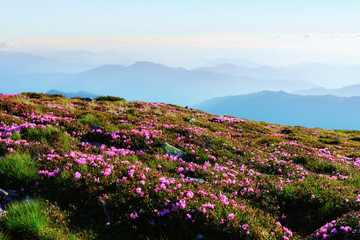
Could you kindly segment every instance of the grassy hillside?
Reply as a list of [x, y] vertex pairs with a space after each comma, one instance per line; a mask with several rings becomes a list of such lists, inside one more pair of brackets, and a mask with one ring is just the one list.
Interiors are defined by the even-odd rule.
[[58, 95], [28, 93], [20, 95], [0, 95], [0, 189], [0, 239], [304, 239], [360, 239], [360, 201], [360, 131], [334, 131], [277, 125], [228, 117], [221, 117], [190, 109], [158, 103], [130, 102], [115, 97], [105, 97], [90, 101], [79, 99], [68, 99]]

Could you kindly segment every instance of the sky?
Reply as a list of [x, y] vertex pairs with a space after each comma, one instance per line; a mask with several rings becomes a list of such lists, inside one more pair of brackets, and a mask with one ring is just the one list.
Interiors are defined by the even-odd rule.
[[356, 0], [225, 0], [150, 0], [61, 0], [0, 0], [0, 51], [9, 51], [39, 49], [59, 49], [120, 50], [151, 47], [175, 48], [184, 47], [192, 48], [249, 49], [258, 49], [296, 51], [308, 51], [313, 54], [318, 53], [348, 56], [359, 62], [360, 46], [360, 1]]

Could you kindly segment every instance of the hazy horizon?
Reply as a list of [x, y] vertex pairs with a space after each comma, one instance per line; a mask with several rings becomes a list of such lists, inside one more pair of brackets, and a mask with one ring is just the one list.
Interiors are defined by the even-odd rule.
[[143, 0], [129, 1], [119, 1], [109, 0], [105, 2], [91, 1], [30, 1], [20, 0], [15, 2], [1, 1], [2, 11], [0, 18], [0, 51], [36, 53], [44, 53], [54, 51], [86, 51], [99, 52], [112, 50], [139, 56], [138, 60], [145, 60], [173, 66], [192, 67], [192, 63], [200, 59], [214, 59], [218, 58], [245, 59], [273, 66], [295, 64], [306, 62], [336, 62], [354, 64], [360, 64], [360, 35], [357, 24], [360, 20], [358, 12], [360, 5], [358, 1], [350, 0], [345, 2], [320, 0], [315, 2], [309, 0], [298, 2], [280, 0], [268, 1], [263, 0], [249, 1], [239, 1], [231, 0], [224, 2], [198, 0], [175, 2], [169, 2], [164, 0], [148, 1]]

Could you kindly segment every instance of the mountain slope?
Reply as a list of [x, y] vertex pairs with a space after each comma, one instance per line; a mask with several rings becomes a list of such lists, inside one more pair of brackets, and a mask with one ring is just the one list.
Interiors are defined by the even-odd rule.
[[342, 98], [329, 95], [321, 96], [303, 96], [281, 92], [275, 92], [266, 91], [247, 95], [230, 96], [212, 99], [195, 105], [196, 108], [216, 114], [225, 114], [252, 120], [269, 122], [290, 125], [300, 125], [310, 127], [318, 127], [332, 129], [360, 129], [359, 123], [360, 121], [360, 112], [356, 110], [360, 104], [360, 97]]
[[[65, 239], [254, 239], [266, 240], [270, 239], [323, 239], [324, 234], [341, 239], [356, 239], [359, 230], [360, 140], [360, 131], [329, 130], [282, 126], [214, 115], [203, 112], [160, 103], [130, 102], [117, 98], [103, 97], [92, 102], [34, 93], [19, 95], [0, 95], [0, 205], [0, 237], [4, 239], [34, 239], [38, 238]], [[293, 98], [285, 93], [281, 93], [282, 97]]]

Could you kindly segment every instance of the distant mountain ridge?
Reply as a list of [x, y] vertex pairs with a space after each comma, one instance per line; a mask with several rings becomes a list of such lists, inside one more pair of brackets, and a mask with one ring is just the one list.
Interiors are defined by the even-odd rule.
[[12, 75], [26, 74], [37, 73], [52, 73], [56, 72], [61, 73], [73, 73], [86, 70], [95, 66], [87, 63], [73, 62], [68, 62], [64, 61], [35, 55], [26, 53], [6, 52], [0, 52], [0, 73]]
[[58, 94], [65, 96], [63, 97], [72, 98], [76, 97], [87, 98], [95, 98], [99, 96], [100, 95], [84, 91], [72, 92], [66, 92], [58, 91], [54, 89], [53, 89], [45, 93], [48, 94], [53, 94], [51, 95]]
[[287, 93], [282, 91], [278, 92], [264, 91], [252, 94], [214, 98], [195, 105], [194, 107], [214, 114], [229, 115], [246, 119], [260, 121], [290, 125], [300, 125], [308, 127], [317, 127], [331, 129], [355, 129], [360, 130], [360, 111], [356, 111], [360, 105], [360, 97], [338, 97], [330, 95], [316, 96], [303, 96]]
[[335, 89], [319, 88], [315, 88], [304, 90], [297, 91], [293, 92], [293, 93], [301, 95], [325, 95], [329, 94], [331, 95], [343, 97], [360, 96], [360, 84], [358, 85], [353, 85]]
[[110, 95], [122, 97], [131, 100], [153, 101], [178, 104], [179, 105], [188, 105], [208, 99], [210, 97], [249, 93], [264, 90], [277, 90], [294, 91], [314, 87], [314, 85], [305, 82], [284, 80], [283, 79], [271, 80], [258, 79], [249, 77], [241, 77], [225, 74], [199, 70], [189, 70], [182, 68], [175, 68], [149, 62], [139, 62], [127, 67], [119, 65], [106, 65], [83, 72], [72, 74], [51, 73], [47, 74], [26, 74], [14, 76], [4, 75], [0, 75], [0, 79], [4, 80], [3, 91], [14, 92], [37, 91], [45, 92], [51, 89], [56, 89], [64, 92], [85, 91], [95, 93], [101, 95]]
[[198, 68], [202, 68], [202, 67], [206, 68], [213, 67], [219, 65], [228, 64], [245, 67], [248, 68], [254, 68], [261, 67], [262, 65], [258, 63], [244, 59], [239, 59], [221, 58], [217, 58], [215, 59], [208, 60], [204, 59], [200, 59], [196, 61], [196, 65], [198, 65]]
[[294, 73], [288, 72], [282, 69], [269, 66], [265, 65], [254, 67], [248, 67], [240, 66], [228, 63], [218, 65], [211, 67], [199, 68], [195, 70], [214, 72], [215, 73], [229, 74], [235, 76], [241, 77], [245, 76], [267, 80], [282, 79], [289, 79], [293, 80], [301, 81], [301, 77]]

